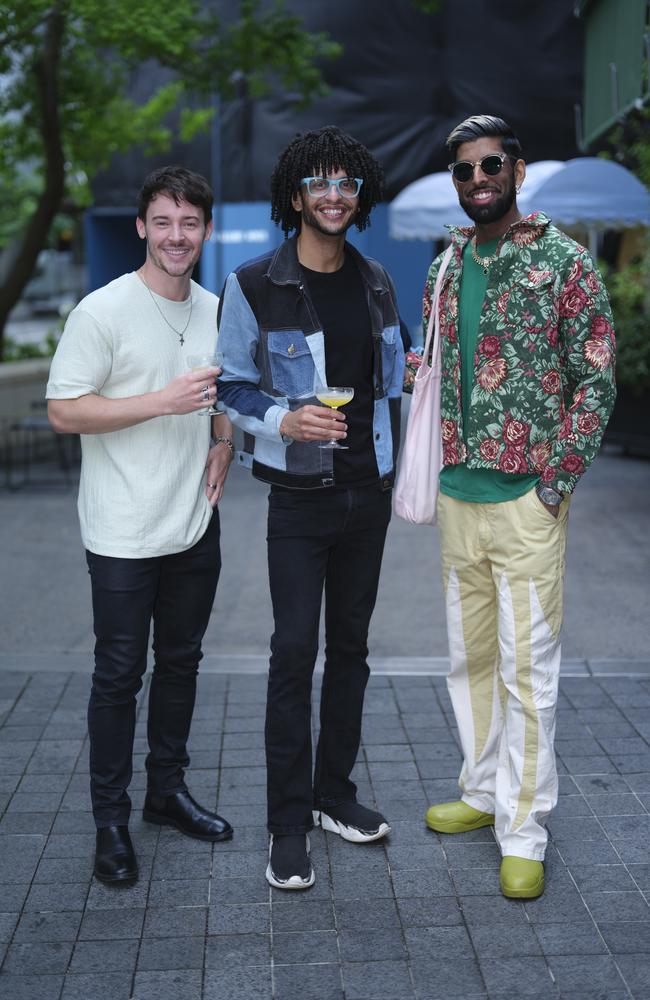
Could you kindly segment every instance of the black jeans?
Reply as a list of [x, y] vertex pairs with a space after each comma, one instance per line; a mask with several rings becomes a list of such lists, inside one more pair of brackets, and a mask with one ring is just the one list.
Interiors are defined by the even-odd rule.
[[97, 827], [127, 824], [132, 806], [127, 791], [132, 775], [132, 758], [136, 713], [136, 699], [146, 667], [150, 628], [153, 619], [154, 669], [149, 692], [147, 778], [149, 791], [160, 796], [170, 795], [185, 789], [184, 770], [189, 763], [187, 743], [195, 698], [197, 674], [203, 636], [207, 627], [221, 567], [219, 515], [215, 509], [205, 534], [192, 548], [176, 554], [144, 559], [113, 558], [85, 552], [91, 578], [95, 637], [95, 665], [88, 711], [90, 746], [90, 781], [92, 808]]
[[[265, 734], [266, 746], [269, 832], [276, 833], [305, 833], [313, 827], [312, 809], [355, 800], [357, 786], [349, 779], [359, 748], [364, 694], [369, 673], [367, 640], [369, 624], [375, 603], [384, 544], [391, 513], [391, 495], [373, 486], [355, 489], [313, 493], [272, 490], [269, 499], [268, 536], [268, 560], [275, 629], [272, 637]], [[325, 590], [325, 666], [320, 709], [320, 731], [312, 786], [311, 702], [312, 674], [318, 650], [319, 625], [323, 586]]]

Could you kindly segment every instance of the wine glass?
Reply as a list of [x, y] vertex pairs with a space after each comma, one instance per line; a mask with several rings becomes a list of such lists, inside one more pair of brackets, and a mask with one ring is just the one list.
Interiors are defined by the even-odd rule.
[[[186, 357], [186, 363], [191, 371], [201, 371], [215, 367], [223, 368], [223, 352], [219, 351], [213, 353], [191, 354]], [[218, 415], [221, 411], [217, 408], [216, 401], [209, 407], [194, 411], [200, 415], [208, 415], [213, 416]]]
[[[350, 402], [354, 395], [354, 387], [349, 387], [317, 385], [315, 391], [315, 395], [319, 402], [332, 409], [336, 409]], [[319, 447], [325, 449], [330, 449], [347, 450], [349, 446], [340, 444], [335, 438], [329, 441], [320, 443]]]

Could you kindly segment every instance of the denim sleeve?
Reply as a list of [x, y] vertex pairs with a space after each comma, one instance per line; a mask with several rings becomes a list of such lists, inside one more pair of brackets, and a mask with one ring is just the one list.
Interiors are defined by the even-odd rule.
[[277, 440], [280, 436], [279, 426], [287, 411], [259, 388], [261, 375], [254, 361], [260, 339], [257, 320], [249, 303], [241, 288], [237, 275], [234, 271], [229, 275], [224, 288], [219, 313], [219, 348], [224, 354], [223, 370], [218, 382], [219, 399], [225, 406], [229, 417], [233, 423], [248, 433]]

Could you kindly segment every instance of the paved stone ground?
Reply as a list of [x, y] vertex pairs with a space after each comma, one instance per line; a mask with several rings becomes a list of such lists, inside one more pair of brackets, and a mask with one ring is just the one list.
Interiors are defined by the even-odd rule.
[[[568, 660], [650, 660], [648, 652], [650, 537], [650, 462], [627, 458], [611, 448], [604, 450], [589, 469], [572, 500], [567, 551], [563, 653]], [[11, 491], [0, 488], [0, 656], [61, 653], [86, 654], [85, 669], [89, 668], [94, 643], [89, 581], [76, 510], [76, 486], [65, 487], [60, 469], [40, 463], [33, 470], [34, 485]], [[238, 673], [244, 656], [258, 656], [266, 664], [273, 625], [269, 593], [266, 548], [267, 488], [242, 469], [232, 469], [221, 505], [223, 567], [213, 611], [203, 646], [206, 654], [234, 658], [230, 669]], [[375, 613], [371, 625], [370, 646], [373, 657], [447, 657], [447, 641], [437, 531], [427, 526], [412, 526], [394, 517], [389, 528]], [[11, 668], [11, 656], [0, 667]]]
[[135, 888], [108, 889], [91, 879], [94, 834], [88, 799], [85, 718], [88, 676], [73, 672], [0, 671], [0, 993], [2, 1000], [397, 1000], [557, 1000], [650, 1000], [650, 744], [650, 674], [640, 663], [637, 676], [578, 676], [562, 680], [557, 742], [561, 800], [551, 820], [545, 896], [529, 903], [505, 900], [498, 891], [498, 852], [490, 828], [460, 838], [433, 834], [424, 827], [422, 815], [428, 802], [455, 796], [459, 756], [444, 679], [431, 676], [375, 675], [367, 692], [362, 752], [356, 770], [360, 800], [383, 809], [394, 827], [389, 841], [358, 847], [317, 830], [311, 839], [317, 885], [304, 895], [271, 892], [266, 884], [265, 779], [262, 741], [265, 679], [262, 675], [203, 674], [192, 733], [190, 787], [206, 803], [217, 806], [236, 826], [232, 843], [209, 846], [139, 820], [144, 791], [145, 703], [140, 704], [134, 773], [132, 830], [142, 874]]
[[231, 475], [222, 508], [224, 570], [208, 635], [192, 738], [191, 788], [205, 803], [217, 806], [237, 827], [233, 843], [212, 847], [141, 822], [146, 703], [142, 703], [137, 732], [132, 830], [143, 874], [136, 888], [108, 889], [91, 880], [94, 833], [89, 807], [85, 718], [92, 644], [89, 588], [76, 517], [74, 488], [64, 489], [59, 469], [38, 465], [32, 486], [0, 494], [0, 1000], [380, 1000], [650, 1000], [650, 664], [648, 654], [648, 492], [650, 465], [609, 452], [601, 454], [573, 500], [569, 540], [562, 691], [557, 745], [561, 778], [560, 804], [551, 820], [545, 896], [528, 904], [504, 900], [498, 889], [498, 852], [490, 829], [460, 839], [427, 832], [422, 817], [428, 802], [456, 797], [459, 756], [443, 678], [447, 661], [436, 532], [392, 522], [371, 638], [373, 670], [366, 703], [363, 750], [356, 770], [361, 800], [384, 809], [394, 828], [389, 842], [356, 848], [318, 830], [311, 839], [318, 884], [306, 894], [271, 893], [264, 879], [267, 849], [262, 734], [270, 613], [264, 551], [265, 489], [242, 474]]

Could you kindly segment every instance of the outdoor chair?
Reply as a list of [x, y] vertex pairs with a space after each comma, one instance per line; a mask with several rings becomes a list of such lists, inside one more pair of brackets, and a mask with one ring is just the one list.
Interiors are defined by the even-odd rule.
[[[46, 400], [36, 400], [31, 403], [31, 414], [22, 417], [8, 420], [3, 432], [2, 460], [5, 468], [5, 484], [8, 489], [18, 489], [28, 486], [70, 486], [73, 480], [72, 473], [80, 462], [80, 451], [79, 436], [75, 434], [57, 434], [50, 423], [46, 411]], [[42, 466], [54, 458], [63, 476], [33, 476], [33, 467], [38, 464]]]

